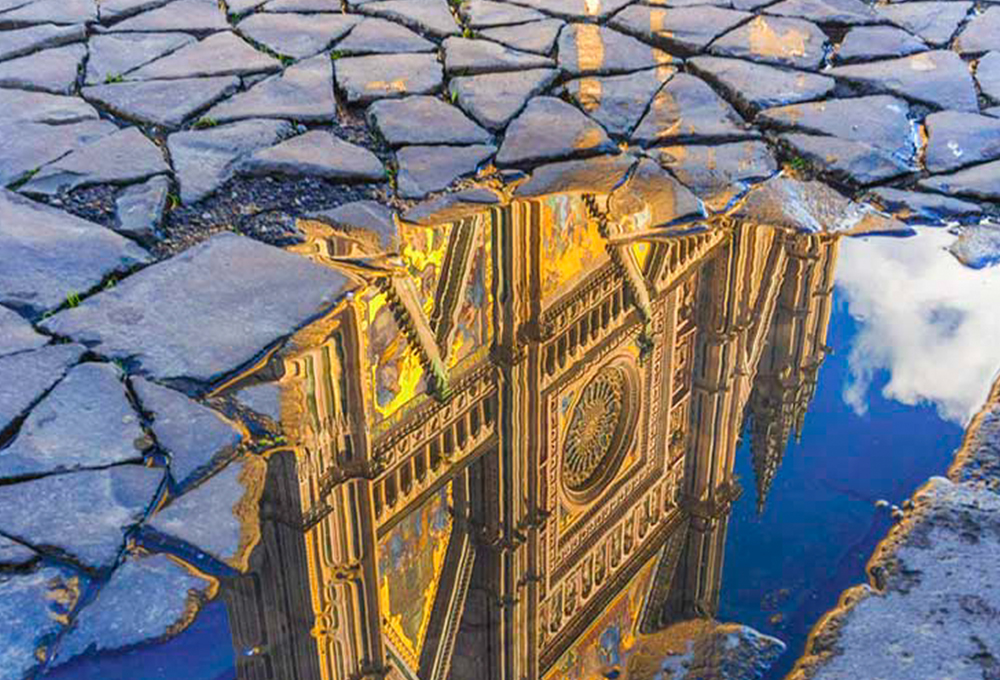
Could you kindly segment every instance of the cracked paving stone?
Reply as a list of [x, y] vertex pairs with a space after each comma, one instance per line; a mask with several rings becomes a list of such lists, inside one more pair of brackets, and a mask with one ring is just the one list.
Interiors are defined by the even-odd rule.
[[952, 111], [933, 113], [925, 119], [927, 138], [925, 153], [925, 166], [930, 173], [944, 173], [966, 166], [1000, 158], [1000, 120], [977, 114]]
[[687, 63], [690, 72], [717, 86], [740, 111], [749, 115], [766, 108], [823, 98], [832, 92], [836, 84], [834, 79], [821, 75], [789, 70], [777, 67], [734, 59], [706, 56], [691, 58]]
[[329, 0], [271, 0], [264, 4], [263, 11], [268, 12], [318, 13], [329, 12], [331, 9], [331, 4]]
[[1000, 226], [993, 224], [983, 223], [963, 227], [959, 233], [959, 237], [948, 249], [962, 264], [973, 269], [979, 269], [1000, 264]]
[[143, 180], [154, 175], [171, 171], [160, 148], [154, 144], [136, 127], [130, 127], [108, 135], [79, 148], [57, 161], [44, 167], [19, 190], [27, 195], [51, 196], [85, 186], [100, 184], [124, 184]]
[[165, 537], [178, 540], [241, 572], [246, 570], [250, 552], [256, 542], [260, 498], [263, 491], [266, 473], [266, 461], [254, 456], [246, 456], [241, 459], [230, 462], [227, 466], [192, 490], [174, 499], [150, 519], [146, 525]]
[[652, 159], [642, 158], [625, 184], [612, 194], [609, 205], [612, 217], [622, 219], [644, 211], [635, 209], [640, 206], [645, 209], [648, 220], [638, 228], [653, 228], [685, 222], [704, 217], [704, 211], [697, 197]]
[[31, 351], [21, 352], [0, 358], [0, 421], [0, 432], [4, 431], [38, 399], [62, 378], [72, 365], [78, 361], [85, 351], [82, 346], [70, 344], [58, 344], [44, 347]]
[[485, 206], [500, 204], [500, 198], [495, 192], [486, 188], [480, 187], [445, 194], [424, 201], [411, 208], [403, 215], [402, 220], [408, 223], [430, 226], [460, 220], [483, 212]]
[[513, 0], [515, 4], [533, 8], [548, 14], [569, 19], [579, 19], [602, 20], [629, 4], [633, 0]]
[[834, 178], [848, 181], [864, 186], [875, 184], [915, 171], [906, 161], [891, 154], [880, 148], [863, 143], [827, 136], [794, 133], [781, 135], [780, 139], [795, 151], [797, 155]]
[[225, 4], [228, 15], [232, 17], [237, 17], [258, 9], [267, 1], [265, 0], [226, 0]]
[[959, 34], [954, 44], [954, 49], [964, 55], [981, 53], [993, 50], [1000, 50], [1000, 7], [989, 7], [983, 13], [974, 15], [965, 27]]
[[443, 41], [445, 70], [448, 74], [473, 75], [492, 72], [551, 67], [556, 64], [552, 59], [535, 54], [519, 52], [490, 41], [451, 37]]
[[116, 222], [113, 228], [120, 233], [146, 244], [153, 242], [161, 225], [170, 189], [170, 179], [161, 175], [154, 177], [143, 183], [126, 187], [117, 197], [115, 203]]
[[88, 51], [83, 44], [73, 44], [66, 46], [47, 50], [23, 57], [0, 63], [0, 86], [32, 90], [39, 90], [59, 94], [70, 94], [74, 89], [79, 68]]
[[151, 259], [148, 253], [133, 242], [104, 227], [4, 190], [0, 190], [0, 303], [37, 315], [61, 305], [71, 293], [85, 293], [101, 283], [109, 275], [128, 270]]
[[648, 111], [632, 134], [633, 141], [646, 146], [689, 138], [728, 139], [747, 137], [754, 134], [735, 110], [702, 80], [685, 73], [680, 73], [669, 80], [653, 99]]
[[117, 83], [84, 87], [80, 93], [87, 99], [126, 119], [142, 123], [147, 123], [167, 128], [177, 128], [199, 111], [235, 92], [239, 85], [239, 79], [234, 76], [180, 79], [165, 81], [145, 81]]
[[187, 204], [194, 203], [211, 194], [232, 177], [237, 163], [258, 149], [271, 146], [290, 134], [293, 128], [287, 121], [253, 119], [231, 123], [208, 129], [177, 132], [168, 137], [167, 144], [174, 166], [182, 201]]
[[278, 385], [271, 383], [264, 383], [250, 386], [241, 390], [234, 396], [239, 403], [259, 415], [269, 418], [276, 423], [280, 422], [281, 414], [280, 401], [281, 389]]
[[805, 69], [817, 69], [825, 56], [827, 40], [825, 35], [815, 24], [801, 19], [759, 16], [714, 41], [710, 51], [716, 54]]
[[311, 56], [326, 49], [334, 42], [348, 33], [360, 19], [358, 17], [339, 13], [318, 13], [303, 15], [258, 13], [250, 16], [239, 23], [236, 28], [241, 33], [255, 42], [264, 45], [278, 54], [298, 59]]
[[71, 369], [66, 375], [27, 416], [12, 443], [0, 452], [0, 479], [104, 467], [125, 462], [136, 462], [144, 453], [135, 445], [144, 435], [138, 416], [129, 403], [120, 371], [111, 364], [83, 363]]
[[[126, 530], [140, 522], [156, 497], [164, 476], [163, 470], [137, 465], [121, 465], [101, 470], [90, 470], [54, 475], [0, 487], [0, 532], [44, 551], [71, 558], [87, 569], [102, 571], [113, 566], [124, 546]], [[24, 512], [24, 507], [31, 507], [33, 512]]]
[[4, 89], [0, 89], [0, 126], [16, 123], [42, 123], [61, 125], [89, 120], [97, 120], [99, 115], [96, 109], [81, 98], [38, 92]]
[[522, 24], [545, 19], [547, 16], [535, 10], [504, 2], [498, 2], [491, 0], [465, 0], [459, 7], [459, 14], [463, 17], [470, 28], [477, 29], [516, 24]]
[[[393, 211], [379, 202], [370, 200], [352, 202], [327, 210], [308, 213], [301, 219], [317, 221], [339, 230], [356, 233], [363, 238], [374, 235], [377, 239], [376, 247], [388, 252], [396, 252], [399, 246]], [[238, 393], [241, 395], [253, 388], [248, 388]], [[269, 416], [273, 414], [269, 410], [262, 413]], [[246, 398], [238, 397], [245, 402]], [[252, 405], [255, 410], [260, 410]]]
[[989, 99], [995, 102], [1000, 102], [1000, 51], [995, 51], [987, 54], [980, 59], [976, 68], [975, 75], [976, 80], [983, 94]]
[[30, 563], [38, 559], [39, 555], [29, 548], [15, 541], [0, 535], [0, 569], [12, 567], [21, 567]]
[[995, 161], [974, 166], [950, 174], [933, 176], [920, 181], [919, 187], [948, 195], [955, 195], [994, 201], [1000, 200], [1000, 161]]
[[215, 3], [202, 0], [175, 0], [167, 5], [146, 11], [114, 25], [113, 30], [117, 32], [148, 32], [179, 31], [195, 33], [204, 33], [229, 30], [230, 26], [223, 11]]
[[180, 33], [143, 33], [141, 34], [98, 34], [91, 37], [88, 44], [89, 48], [85, 84], [93, 85], [116, 79], [138, 68], [180, 48], [196, 42], [195, 37]]
[[335, 180], [366, 182], [377, 182], [386, 179], [384, 167], [378, 157], [365, 148], [339, 139], [325, 130], [314, 130], [281, 142], [273, 146], [255, 151], [237, 167], [238, 174], [263, 176], [276, 175], [316, 177]]
[[559, 38], [558, 61], [561, 69], [572, 76], [587, 75], [605, 75], [617, 73], [626, 73], [655, 66], [666, 65], [677, 62], [675, 58], [634, 38], [605, 27], [589, 24], [569, 24], [562, 31]]
[[504, 140], [497, 155], [497, 164], [502, 166], [523, 165], [615, 152], [616, 148], [603, 129], [570, 104], [554, 97], [538, 96], [529, 101], [523, 112], [509, 124]]
[[399, 149], [396, 153], [398, 167], [397, 184], [397, 193], [404, 198], [422, 198], [428, 194], [446, 188], [459, 178], [471, 175], [496, 152], [496, 147], [489, 145], [470, 145], [466, 146], [409, 146]]
[[[49, 339], [45, 336], [35, 332], [31, 324], [17, 313], [0, 305], [0, 357], [11, 354], [39, 348], [47, 344]], [[0, 423], [0, 431], [6, 424]]]
[[902, 29], [890, 26], [864, 26], [851, 29], [836, 51], [835, 58], [838, 63], [845, 63], [904, 56], [928, 50], [927, 45], [921, 40]]
[[742, 142], [707, 146], [694, 145], [665, 147], [657, 150], [657, 160], [707, 205], [713, 211], [723, 210], [737, 197], [746, 191], [750, 184], [769, 178], [778, 171], [777, 163], [765, 143], [757, 141]]
[[973, 2], [961, 1], [934, 1], [930, 2], [911, 2], [883, 5], [878, 7], [877, 12], [894, 24], [921, 38], [931, 45], [937, 47], [943, 46], [948, 43], [973, 6]]
[[190, 399], [182, 393], [156, 384], [142, 378], [135, 378], [131, 381], [143, 411], [152, 415], [151, 428], [158, 444], [169, 456], [171, 475], [179, 487], [187, 487], [214, 469], [220, 467], [237, 449], [244, 438], [239, 430], [212, 409]]
[[677, 72], [670, 65], [624, 75], [597, 77], [584, 77], [565, 83], [565, 92], [586, 114], [598, 122], [613, 136], [628, 137], [643, 115], [656, 92]]
[[434, 54], [390, 54], [343, 58], [334, 61], [337, 85], [346, 95], [349, 104], [366, 104], [380, 98], [401, 97], [413, 94], [428, 94], [439, 90], [443, 81], [443, 69]]
[[446, 0], [379, 0], [381, 1], [363, 3], [358, 9], [361, 13], [373, 15], [403, 23], [412, 28], [423, 31], [435, 37], [442, 38], [449, 36], [459, 35], [461, 31], [452, 15]]
[[631, 168], [636, 165], [636, 158], [629, 154], [620, 154], [613, 156], [607, 155], [578, 160], [565, 161], [543, 165], [534, 169], [527, 181], [517, 186], [514, 196], [521, 197], [529, 197], [582, 191], [608, 194], [622, 184]]
[[[100, 590], [94, 600], [85, 605], [76, 617], [72, 628], [62, 637], [50, 666], [55, 667], [87, 652], [99, 653], [172, 637], [185, 628], [194, 618], [201, 605], [216, 588], [214, 579], [201, 574], [177, 559], [163, 554], [148, 555], [129, 555]], [[135, 606], [137, 593], [142, 595], [143, 606]]]
[[745, 12], [711, 6], [672, 8], [654, 8], [641, 5], [632, 5], [613, 17], [609, 23], [615, 28], [652, 44], [682, 55], [690, 55], [702, 51], [716, 38], [752, 16]]
[[948, 50], [925, 52], [901, 58], [862, 64], [836, 67], [826, 72], [834, 77], [858, 83], [878, 91], [887, 91], [937, 108], [970, 111], [978, 111], [977, 93], [969, 68], [956, 53]]
[[37, 0], [13, 10], [0, 13], [0, 28], [15, 28], [32, 25], [41, 24], [76, 25], [96, 22], [98, 18], [97, 13], [97, 3], [92, 0]]
[[925, 222], [930, 221], [938, 222], [980, 215], [983, 209], [977, 204], [935, 194], [903, 190], [887, 187], [881, 187], [870, 191], [869, 200], [873, 200], [884, 210], [905, 221]]
[[436, 50], [436, 45], [406, 27], [384, 19], [370, 17], [363, 19], [352, 28], [351, 32], [336, 45], [336, 51], [348, 55], [431, 52]]
[[219, 123], [254, 118], [279, 118], [310, 122], [330, 122], [337, 118], [333, 86], [333, 64], [325, 53], [288, 67], [284, 72], [267, 78], [249, 89], [215, 105], [204, 115], [205, 119]]
[[546, 19], [525, 25], [498, 27], [479, 31], [479, 36], [497, 42], [514, 49], [526, 52], [547, 55], [551, 53], [564, 22], [558, 19]]
[[369, 123], [391, 146], [441, 144], [468, 144], [487, 143], [491, 141], [491, 134], [472, 121], [457, 108], [437, 98], [426, 96], [414, 96], [396, 100], [382, 100], [371, 105], [365, 114]]
[[452, 78], [449, 84], [450, 91], [458, 105], [475, 120], [488, 129], [496, 131], [503, 129], [511, 119], [521, 111], [529, 99], [545, 91], [558, 75], [558, 71], [551, 69], [534, 69], [507, 73], [486, 74], [474, 76]]
[[117, 127], [108, 120], [85, 120], [77, 123], [54, 125], [39, 123], [0, 123], [0, 185], [6, 185], [25, 178], [27, 174], [79, 147], [118, 131]]
[[988, 115], [994, 117], [1000, 118], [1000, 106], [984, 109], [982, 114]]
[[243, 76], [258, 73], [268, 73], [280, 70], [281, 64], [278, 60], [257, 50], [231, 32], [221, 32], [189, 45], [145, 65], [125, 76], [125, 80], [163, 80], [236, 75]]
[[870, 6], [859, 0], [784, 0], [774, 5], [769, 5], [766, 10], [767, 14], [805, 19], [818, 24], [853, 25], [875, 24], [880, 22], [879, 17]]
[[341, 273], [272, 247], [226, 231], [174, 257], [148, 267], [73, 308], [50, 317], [42, 326], [54, 333], [83, 340], [107, 357], [130, 358], [147, 374], [160, 381], [173, 379], [209, 383], [230, 373], [257, 357], [262, 351], [330, 307], [338, 299], [349, 282]]
[[98, 12], [100, 20], [105, 23], [116, 20], [120, 20], [148, 10], [157, 8], [170, 2], [170, 0], [101, 0], [98, 4]]
[[57, 47], [86, 39], [86, 29], [83, 25], [67, 26], [59, 26], [48, 24], [18, 30], [4, 31], [0, 32], [0, 61], [27, 55], [41, 49]]

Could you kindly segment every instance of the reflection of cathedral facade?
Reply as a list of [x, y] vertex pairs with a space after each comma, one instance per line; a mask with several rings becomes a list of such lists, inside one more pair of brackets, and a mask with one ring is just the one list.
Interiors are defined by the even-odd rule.
[[765, 495], [791, 432], [800, 428], [825, 347], [836, 245], [829, 237], [724, 227], [641, 241], [628, 235], [645, 229], [642, 213], [611, 219], [609, 197], [573, 194], [514, 200], [431, 225], [399, 224], [398, 257], [378, 253], [375, 239], [307, 223], [310, 255], [347, 269], [360, 280], [354, 295], [302, 332], [253, 379], [276, 379], [282, 387], [282, 421], [290, 446], [271, 455], [262, 511], [265, 524], [248, 573], [226, 592], [240, 678], [344, 680], [366, 678], [586, 678], [607, 665], [625, 665], [637, 640], [679, 620], [712, 615], [717, 604], [729, 507], [740, 491], [732, 471], [743, 422], [751, 433], [759, 495]]

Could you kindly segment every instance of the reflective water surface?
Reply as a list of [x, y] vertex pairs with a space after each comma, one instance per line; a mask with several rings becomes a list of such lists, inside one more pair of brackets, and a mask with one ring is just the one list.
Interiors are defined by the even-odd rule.
[[239, 472], [231, 505], [239, 526], [239, 556], [225, 565], [181, 546], [166, 546], [221, 586], [180, 633], [161, 644], [76, 660], [49, 674], [56, 677], [311, 679], [396, 678], [588, 678], [781, 677], [799, 655], [809, 629], [845, 587], [864, 579], [864, 563], [892, 521], [877, 499], [900, 503], [930, 475], [944, 472], [968, 418], [980, 406], [1000, 359], [989, 338], [1000, 337], [997, 272], [965, 270], [944, 250], [949, 235], [930, 229], [911, 239], [851, 239], [736, 224], [655, 229], [655, 207], [629, 196], [573, 193], [456, 208], [423, 224], [400, 224], [397, 238], [303, 222], [303, 254], [351, 273], [358, 285], [348, 299], [213, 397], [255, 435], [256, 450], [229, 465]]

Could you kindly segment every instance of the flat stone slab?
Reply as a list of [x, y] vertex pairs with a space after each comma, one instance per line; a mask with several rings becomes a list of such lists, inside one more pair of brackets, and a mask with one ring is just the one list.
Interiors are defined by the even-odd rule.
[[242, 405], [260, 415], [269, 418], [276, 423], [280, 421], [281, 415], [280, 400], [281, 388], [272, 382], [250, 386], [239, 391], [235, 396], [236, 400]]
[[149, 10], [114, 25], [115, 32], [148, 32], [179, 31], [195, 33], [202, 33], [228, 30], [230, 27], [222, 10], [213, 3], [202, 0], [175, 0], [168, 5]]
[[102, 0], [98, 5], [98, 14], [101, 21], [107, 23], [116, 20], [121, 20], [139, 13], [165, 5], [171, 0]]
[[500, 197], [493, 191], [484, 187], [478, 187], [459, 191], [451, 192], [423, 201], [404, 213], [402, 220], [408, 223], [432, 226], [448, 222], [452, 222], [482, 213], [487, 206], [500, 204]]
[[934, 176], [930, 177], [919, 182], [919, 187], [949, 195], [963, 196], [985, 200], [1000, 200], [1000, 161], [995, 161], [970, 167], [951, 174]]
[[493, 72], [552, 67], [556, 63], [551, 59], [535, 54], [516, 51], [490, 41], [451, 37], [443, 41], [445, 70], [448, 74], [471, 75]]
[[160, 80], [233, 75], [243, 76], [252, 74], [273, 72], [281, 69], [281, 64], [277, 59], [257, 50], [233, 33], [227, 31], [214, 34], [196, 43], [191, 44], [143, 66], [125, 76], [126, 80]]
[[642, 69], [675, 63], [676, 59], [666, 52], [652, 47], [632, 37], [618, 32], [609, 28], [592, 24], [574, 23], [564, 27], [558, 39], [558, 62], [561, 69], [571, 75], [602, 75], [633, 72]]
[[465, 0], [459, 7], [459, 12], [470, 28], [477, 29], [515, 24], [522, 24], [547, 18], [545, 15], [535, 10], [504, 2], [499, 2], [491, 0]]
[[713, 211], [722, 211], [737, 197], [745, 192], [751, 184], [772, 177], [778, 170], [777, 163], [765, 143], [757, 141], [742, 142], [707, 146], [696, 145], [680, 146], [670, 146], [658, 149], [657, 160], [707, 205]]
[[368, 182], [385, 180], [385, 170], [380, 160], [370, 151], [362, 147], [346, 142], [323, 130], [314, 130], [284, 141], [274, 146], [256, 151], [238, 166], [238, 173], [264, 176], [275, 175], [320, 177], [326, 179]]
[[827, 175], [840, 180], [863, 186], [879, 183], [915, 171], [905, 160], [893, 155], [878, 147], [859, 142], [842, 139], [835, 137], [795, 133], [782, 135], [780, 139], [800, 157]]
[[344, 58], [335, 61], [335, 70], [338, 87], [343, 90], [349, 104], [365, 104], [381, 98], [401, 97], [413, 94], [429, 94], [440, 89], [443, 81], [443, 69], [434, 54], [395, 54], [391, 55], [378, 55]]
[[543, 162], [615, 152], [616, 148], [602, 128], [571, 105], [552, 97], [539, 96], [529, 101], [523, 112], [510, 123], [496, 159], [498, 164], [503, 166], [537, 164]]
[[126, 82], [84, 87], [80, 93], [87, 99], [126, 119], [172, 129], [179, 127], [197, 112], [234, 93], [239, 85], [239, 79], [233, 75], [219, 77], [179, 79], [166, 81], [159, 80], [135, 82]]
[[404, 198], [422, 198], [430, 193], [444, 189], [461, 177], [471, 175], [496, 152], [496, 147], [482, 144], [463, 146], [407, 146], [397, 151], [396, 156], [398, 166], [397, 185], [397, 193]]
[[458, 105], [475, 120], [488, 129], [496, 131], [504, 128], [510, 120], [522, 110], [529, 99], [543, 92], [556, 78], [558, 71], [551, 69], [534, 69], [508, 73], [485, 74], [476, 76], [452, 78], [448, 86]]
[[569, 19], [578, 19], [587, 18], [593, 20], [603, 20], [631, 2], [633, 0], [515, 0], [515, 4], [531, 7], [548, 14]]
[[948, 172], [962, 167], [1000, 158], [1000, 120], [990, 117], [977, 114], [951, 111], [933, 113], [925, 119], [927, 138], [925, 153], [925, 166], [930, 173]]
[[181, 33], [132, 33], [118, 34], [93, 34], [88, 43], [89, 54], [86, 73], [85, 84], [94, 85], [117, 79], [138, 68], [180, 48], [196, 42], [195, 37]]
[[84, 25], [66, 26], [58, 26], [50, 24], [46, 24], [22, 29], [0, 32], [0, 61], [19, 57], [46, 48], [51, 48], [86, 39], [86, 29]]
[[646, 221], [636, 225], [636, 229], [646, 229], [662, 227], [690, 221], [704, 216], [704, 209], [696, 196], [652, 159], [642, 158], [625, 184], [612, 194], [609, 205], [612, 218], [620, 219], [637, 214], [643, 215]]
[[669, 80], [653, 99], [649, 109], [632, 135], [633, 141], [645, 146], [694, 138], [724, 140], [752, 136], [748, 126], [734, 109], [703, 81], [686, 73], [679, 73]]
[[[113, 566], [125, 544], [125, 531], [142, 520], [157, 494], [163, 478], [163, 471], [138, 465], [122, 465], [102, 470], [83, 471], [49, 476], [0, 487], [0, 531], [41, 551], [72, 559], [88, 570], [103, 571]], [[31, 512], [23, 511], [30, 506]]]
[[169, 455], [171, 475], [179, 487], [186, 487], [221, 465], [232, 455], [243, 440], [243, 436], [239, 430], [213, 410], [189, 398], [184, 394], [141, 378], [130, 381], [143, 410], [152, 417], [151, 428], [158, 444]]
[[112, 122], [100, 120], [85, 120], [80, 122], [58, 125], [51, 125], [43, 123], [16, 123], [0, 124], [0, 185], [7, 185], [26, 178], [27, 173], [59, 158], [74, 149], [119, 130]]
[[869, 63], [836, 67], [828, 71], [830, 75], [866, 86], [877, 91], [890, 92], [937, 108], [970, 111], [979, 111], [975, 87], [968, 67], [957, 54], [949, 50], [924, 52], [906, 57]]
[[629, 171], [636, 165], [637, 159], [629, 154], [607, 155], [578, 160], [565, 161], [543, 165], [534, 169], [527, 181], [517, 186], [514, 195], [520, 198], [582, 191], [604, 194], [610, 193], [623, 184]]
[[283, 73], [269, 77], [250, 88], [212, 107], [205, 115], [205, 119], [221, 123], [252, 118], [277, 118], [311, 122], [329, 122], [337, 118], [336, 103], [333, 90], [333, 64], [325, 53], [288, 67]]
[[903, 190], [887, 187], [881, 187], [871, 191], [869, 200], [873, 200], [887, 212], [904, 221], [925, 222], [939, 222], [979, 215], [983, 210], [978, 204], [935, 194]]
[[116, 197], [116, 222], [114, 230], [143, 243], [150, 243], [155, 241], [156, 234], [161, 225], [171, 184], [167, 177], [160, 175], [145, 182], [127, 187]]
[[837, 49], [835, 58], [838, 63], [845, 63], [906, 56], [927, 50], [928, 46], [921, 40], [902, 29], [890, 26], [863, 26], [851, 29]]
[[677, 71], [669, 65], [628, 74], [602, 77], [583, 77], [565, 83], [565, 92], [586, 114], [598, 122], [613, 136], [628, 137], [646, 111], [653, 96]]
[[955, 40], [954, 49], [964, 55], [983, 53], [992, 50], [1000, 50], [1000, 7], [989, 7], [980, 14], [975, 14]]
[[0, 535], [0, 567], [4, 568], [15, 567], [21, 567], [38, 559], [39, 555], [29, 548], [17, 542]]
[[0, 86], [42, 91], [60, 94], [70, 94], [75, 86], [78, 70], [88, 50], [82, 43], [67, 46], [50, 49], [23, 57], [0, 63]]
[[373, 235], [378, 248], [386, 252], [397, 252], [399, 245], [393, 211], [380, 202], [368, 200], [347, 203], [332, 209], [309, 213], [304, 216], [305, 219], [318, 221], [343, 231]]
[[446, 0], [383, 0], [375, 2], [367, 2], [357, 7], [360, 12], [396, 21], [439, 38], [460, 34], [461, 32], [452, 15]]
[[558, 19], [547, 19], [524, 25], [499, 27], [479, 31], [480, 36], [517, 50], [539, 54], [547, 55], [551, 53], [564, 22]]
[[404, 26], [390, 21], [373, 17], [363, 19], [353, 27], [349, 35], [336, 44], [336, 52], [349, 55], [432, 52], [436, 49], [436, 45]]
[[51, 196], [85, 186], [100, 184], [120, 184], [139, 181], [154, 175], [171, 171], [160, 148], [153, 144], [136, 126], [123, 129], [80, 147], [54, 163], [44, 167], [32, 178], [19, 189], [22, 193], [41, 196]]
[[921, 38], [931, 45], [937, 47], [944, 46], [949, 42], [959, 26], [965, 19], [974, 3], [961, 0], [952, 1], [902, 2], [878, 6], [877, 12], [896, 25]]
[[995, 51], [989, 53], [981, 58], [976, 66], [975, 77], [983, 94], [994, 102], [1000, 102], [1000, 51]]
[[391, 146], [439, 144], [468, 144], [487, 143], [491, 141], [491, 134], [464, 115], [459, 109], [433, 97], [425, 96], [415, 96], [396, 100], [384, 100], [374, 103], [368, 108], [366, 116], [369, 123]]
[[880, 23], [879, 17], [872, 8], [860, 0], [783, 0], [776, 4], [767, 6], [767, 13], [772, 15], [805, 19], [818, 24], [849, 25], [859, 25]]
[[257, 150], [274, 144], [292, 132], [292, 125], [285, 121], [252, 119], [202, 130], [194, 130], [175, 133], [168, 137], [167, 143], [180, 187], [181, 200], [186, 203], [194, 203], [209, 195], [232, 177], [239, 162]]
[[311, 56], [326, 49], [334, 42], [348, 33], [360, 19], [355, 16], [338, 13], [324, 13], [300, 14], [280, 13], [276, 14], [258, 13], [250, 16], [239, 23], [236, 28], [240, 33], [257, 43], [262, 44], [278, 54], [298, 59]]
[[339, 273], [292, 254], [231, 233], [221, 233], [173, 258], [146, 268], [109, 289], [47, 320], [43, 326], [62, 335], [81, 338], [106, 356], [131, 358], [143, 372], [159, 380], [184, 379], [208, 384], [242, 366], [280, 338], [285, 337], [331, 305], [342, 293], [348, 279]]
[[813, 23], [801, 19], [765, 16], [761, 15], [726, 34], [713, 43], [711, 51], [716, 54], [804, 69], [817, 69], [824, 58], [827, 41], [825, 34]]
[[143, 451], [135, 445], [144, 435], [137, 415], [129, 403], [120, 371], [110, 364], [85, 363], [75, 366], [28, 415], [13, 442], [0, 452], [0, 479], [101, 467], [141, 459]]
[[56, 566], [44, 566], [27, 573], [0, 574], [0, 619], [6, 623], [0, 631], [0, 666], [10, 679], [27, 677], [39, 663], [36, 653], [39, 648], [44, 648], [51, 643], [62, 629], [69, 613], [76, 605], [82, 588], [87, 582], [68, 568]]
[[14, 311], [0, 305], [0, 357], [10, 354], [39, 348], [48, 343], [48, 338], [34, 331], [30, 323]]
[[61, 305], [71, 293], [82, 294], [97, 286], [110, 274], [127, 270], [150, 259], [148, 253], [137, 245], [108, 229], [48, 206], [36, 203], [6, 190], [0, 190], [0, 303], [37, 315]]
[[89, 0], [36, 0], [36, 1], [0, 14], [0, 28], [14, 28], [44, 23], [76, 25], [97, 22], [97, 4]]
[[726, 98], [744, 113], [751, 114], [765, 108], [824, 98], [831, 93], [836, 84], [834, 78], [735, 59], [705, 56], [689, 59], [687, 63], [690, 72], [715, 85], [724, 92]]
[[40, 398], [59, 381], [84, 353], [85, 348], [72, 344], [58, 344], [0, 357], [0, 433], [4, 432]]
[[1000, 261], [1000, 227], [993, 224], [980, 224], [978, 225], [970, 225], [962, 228], [958, 239], [949, 247], [949, 251], [964, 265], [973, 269], [980, 269], [997, 265]]
[[748, 13], [719, 7], [707, 6], [672, 8], [654, 8], [637, 4], [627, 8], [613, 17], [609, 23], [615, 28], [635, 36], [646, 42], [666, 49], [676, 54], [689, 55], [700, 52], [719, 36], [750, 17]]
[[[264, 3], [263, 10], [267, 12], [299, 12], [303, 13], [320, 12], [329, 12], [331, 6], [329, 0], [271, 0]], [[257, 0], [251, 0], [253, 3]]]
[[0, 89], [0, 126], [15, 123], [42, 123], [60, 125], [98, 119], [98, 112], [89, 104], [78, 97], [60, 95], [11, 89]]

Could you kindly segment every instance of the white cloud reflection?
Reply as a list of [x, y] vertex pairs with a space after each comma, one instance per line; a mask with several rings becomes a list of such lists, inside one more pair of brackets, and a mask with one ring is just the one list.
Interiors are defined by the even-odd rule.
[[860, 415], [867, 410], [868, 394], [877, 371], [886, 370], [890, 378], [882, 391], [884, 397], [909, 405], [932, 403], [941, 417], [963, 425], [979, 410], [1000, 367], [1000, 266], [976, 271], [965, 267], [944, 249], [956, 239], [944, 230], [923, 228], [917, 238], [842, 239], [838, 261], [837, 286], [847, 299], [849, 311], [859, 325], [848, 357], [850, 374], [842, 397]]

